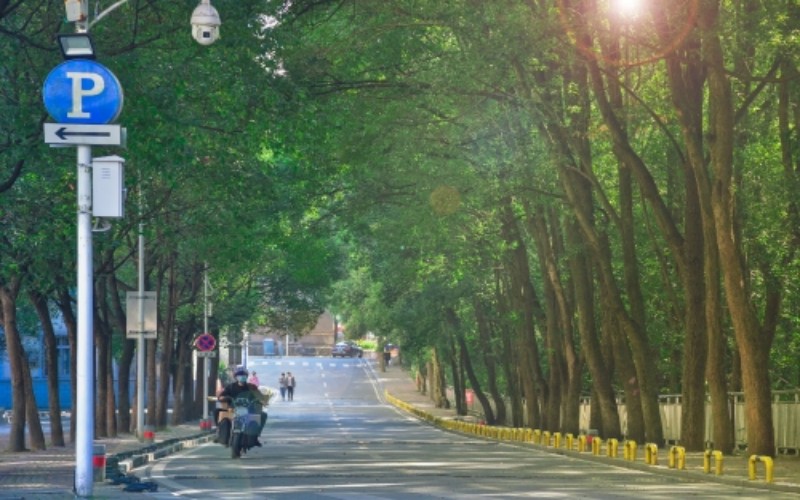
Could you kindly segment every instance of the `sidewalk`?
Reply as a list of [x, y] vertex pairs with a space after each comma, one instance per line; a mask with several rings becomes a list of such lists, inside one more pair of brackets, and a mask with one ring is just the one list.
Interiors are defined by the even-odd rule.
[[[658, 450], [658, 465], [644, 464], [644, 453], [640, 447], [636, 461], [624, 460], [621, 447], [618, 458], [610, 458], [603, 455], [595, 456], [588, 452], [581, 453], [563, 448], [558, 449], [528, 442], [515, 441], [514, 445], [534, 448], [577, 458], [604, 462], [613, 465], [638, 469], [649, 472], [694, 480], [716, 482], [800, 494], [800, 457], [779, 456], [774, 462], [774, 481], [766, 484], [764, 464], [757, 464], [757, 480], [748, 480], [748, 456], [722, 457], [722, 475], [715, 475], [716, 461], [711, 462], [711, 474], [703, 473], [703, 453], [686, 453], [686, 470], [669, 469], [666, 465], [668, 450]], [[51, 500], [73, 497], [74, 446], [19, 453], [7, 453], [7, 441], [0, 437], [0, 499]], [[199, 421], [156, 431], [154, 445], [143, 443], [129, 433], [115, 438], [97, 439], [96, 444], [105, 444], [109, 466], [115, 457], [126, 470], [197, 444], [211, 440], [214, 434], [199, 429]], [[457, 420], [454, 409], [436, 408], [428, 396], [418, 392], [410, 373], [397, 366], [390, 366], [383, 373], [375, 362], [370, 360], [373, 371], [382, 391], [440, 420], [451, 422]], [[122, 490], [124, 486], [97, 482], [94, 486], [94, 498], [111, 499], [126, 495]]]
[[[645, 463], [645, 452], [640, 442], [635, 462], [624, 459], [622, 442], [620, 441], [618, 458], [607, 457], [605, 442], [600, 456], [592, 455], [591, 451], [581, 452], [565, 449], [563, 437], [558, 449], [528, 442], [514, 441], [518, 445], [531, 447], [576, 458], [591, 460], [675, 477], [701, 481], [717, 482], [745, 487], [754, 487], [776, 491], [800, 494], [800, 456], [780, 455], [774, 459], [773, 483], [765, 483], [765, 463], [755, 463], [756, 480], [749, 480], [749, 455], [721, 456], [721, 475], [717, 475], [717, 456], [709, 459], [710, 473], [704, 473], [704, 452], [686, 452], [686, 470], [672, 469], [668, 467], [669, 449], [659, 449], [657, 453], [657, 465], [649, 465]], [[400, 367], [390, 366], [382, 373], [377, 363], [374, 369], [379, 380], [390, 395], [416, 408], [444, 420], [456, 420], [456, 413], [454, 409], [435, 408], [432, 401], [429, 397], [418, 392], [411, 374]]]
[[[53, 500], [73, 497], [73, 480], [75, 465], [75, 454], [74, 443], [62, 448], [51, 447], [46, 450], [15, 453], [6, 453], [8, 442], [3, 436], [0, 440], [0, 499], [6, 500], [13, 499], [42, 499]], [[117, 459], [123, 470], [142, 465], [147, 462], [177, 451], [194, 443], [204, 442], [213, 438], [213, 434], [199, 429], [199, 422], [192, 424], [185, 424], [157, 431], [153, 444], [140, 442], [133, 434], [126, 434], [113, 438], [96, 439], [95, 444], [105, 445], [108, 466]], [[93, 498], [104, 499], [117, 498], [123, 494], [122, 488], [126, 485], [113, 485], [108, 482], [95, 482], [93, 489]]]

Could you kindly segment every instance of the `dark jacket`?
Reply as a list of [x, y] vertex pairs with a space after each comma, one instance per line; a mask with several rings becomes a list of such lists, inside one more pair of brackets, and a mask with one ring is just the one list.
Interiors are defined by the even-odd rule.
[[220, 398], [227, 397], [234, 399], [241, 397], [245, 397], [249, 399], [254, 399], [264, 403], [268, 402], [268, 397], [260, 392], [257, 386], [249, 383], [241, 384], [234, 382], [234, 383], [227, 385], [219, 395]]

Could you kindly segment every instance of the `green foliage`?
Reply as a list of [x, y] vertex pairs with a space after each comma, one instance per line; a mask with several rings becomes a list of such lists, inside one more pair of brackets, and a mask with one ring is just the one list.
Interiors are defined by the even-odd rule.
[[[207, 264], [214, 306], [210, 329], [236, 335], [255, 325], [297, 333], [307, 330], [326, 307], [341, 315], [349, 339], [372, 333], [401, 345], [406, 359], [423, 366], [433, 347], [449, 354], [455, 336], [463, 336], [480, 381], [487, 382], [487, 360], [520, 370], [513, 347], [522, 313], [509, 305], [513, 273], [500, 208], [508, 202], [526, 248], [531, 279], [542, 316], [535, 319], [539, 342], [555, 327], [558, 339], [579, 339], [556, 314], [548, 279], [563, 286], [567, 318], [578, 318], [570, 258], [587, 255], [598, 245], [584, 231], [579, 242], [562, 237], [578, 213], [567, 187], [590, 191], [589, 223], [609, 249], [613, 276], [626, 307], [631, 307], [637, 290], [626, 281], [623, 236], [630, 231], [648, 344], [661, 389], [679, 392], [686, 302], [680, 259], [653, 207], [662, 202], [680, 237], [687, 226], [687, 137], [703, 136], [704, 159], [716, 139], [701, 122], [697, 131], [680, 129], [682, 112], [669, 92], [669, 75], [657, 50], [662, 41], [651, 22], [621, 34], [602, 3], [584, 21], [596, 43], [583, 48], [559, 2], [487, 2], [398, 0], [266, 2], [243, 0], [218, 6], [225, 21], [221, 40], [207, 48], [193, 43], [185, 25], [192, 2], [130, 2], [92, 28], [100, 60], [117, 74], [127, 95], [120, 123], [127, 127], [127, 217], [95, 240], [97, 280], [112, 276], [122, 291], [136, 288], [136, 243], [139, 223], [144, 224], [148, 285], [164, 284], [171, 269], [176, 276], [175, 312], [181, 331], [198, 331], [203, 311], [202, 272]], [[782, 98], [790, 110], [797, 109], [798, 11], [790, 1], [754, 7], [723, 1], [718, 21], [738, 112], [734, 156], [737, 229], [753, 308], [763, 313], [769, 290], [781, 290], [781, 304], [771, 362], [777, 388], [797, 385], [798, 244], [797, 117], [778, 108]], [[0, 195], [0, 281], [23, 275], [25, 286], [49, 293], [74, 281], [75, 151], [45, 147], [41, 140], [41, 80], [58, 61], [52, 34], [70, 30], [50, 4], [21, 2], [13, 12], [0, 12], [0, 186], [22, 161], [22, 172]], [[606, 81], [621, 85], [613, 111], [625, 124], [626, 139], [650, 178], [633, 177], [631, 221], [622, 221], [620, 144], [614, 140], [585, 74], [587, 59], [600, 58]], [[555, 277], [549, 275], [540, 252], [543, 244], [556, 246]], [[536, 235], [531, 220], [546, 213], [550, 235]], [[477, 308], [487, 315], [488, 340], [476, 331]], [[616, 49], [634, 65], [616, 64], [601, 57]], [[550, 371], [548, 354], [565, 346], [548, 344], [539, 361]], [[596, 309], [602, 307], [599, 274], [594, 274]], [[114, 148], [95, 148], [95, 155], [121, 153]], [[694, 24], [686, 44], [703, 35]], [[604, 328], [600, 311], [593, 324]], [[654, 194], [643, 188], [652, 180]]]

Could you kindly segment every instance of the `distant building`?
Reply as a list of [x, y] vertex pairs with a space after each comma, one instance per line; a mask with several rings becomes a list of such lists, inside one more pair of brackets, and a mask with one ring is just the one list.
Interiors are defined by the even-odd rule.
[[[278, 331], [267, 328], [257, 330], [249, 334], [248, 354], [257, 356], [268, 355], [282, 356], [287, 354], [288, 347], [288, 355], [311, 355], [326, 356], [330, 354], [330, 350], [337, 340], [341, 339], [342, 327], [335, 320], [334, 316], [330, 312], [326, 311], [320, 315], [315, 326], [308, 331], [298, 335], [296, 334]], [[338, 336], [333, 335], [339, 329]]]
[[[48, 408], [48, 399], [43, 334], [40, 329], [35, 335], [22, 335], [22, 342], [28, 361], [34, 386], [34, 395], [39, 408]], [[70, 353], [66, 327], [58, 314], [53, 316], [53, 326], [56, 338], [59, 388], [59, 398], [62, 409], [68, 409], [71, 405], [70, 378]], [[11, 396], [11, 371], [5, 342], [1, 342], [0, 347], [0, 408], [10, 409], [12, 405]], [[5, 331], [0, 326], [0, 335], [5, 341]]]

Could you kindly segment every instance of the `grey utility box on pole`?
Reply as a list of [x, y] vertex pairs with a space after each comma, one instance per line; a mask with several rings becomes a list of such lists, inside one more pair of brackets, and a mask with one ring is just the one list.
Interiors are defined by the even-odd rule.
[[92, 182], [93, 198], [92, 212], [95, 217], [118, 218], [124, 217], [125, 192], [124, 179], [124, 159], [115, 155], [103, 157], [94, 158], [92, 164], [93, 184]]

